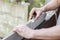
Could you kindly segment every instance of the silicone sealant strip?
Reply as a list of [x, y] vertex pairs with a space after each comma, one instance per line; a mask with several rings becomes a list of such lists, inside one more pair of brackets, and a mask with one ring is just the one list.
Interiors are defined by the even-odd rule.
[[[27, 22], [26, 25], [30, 28], [34, 29], [45, 20], [46, 14], [44, 14], [40, 16], [39, 19], [35, 20], [33, 19]], [[19, 34], [12, 32], [14, 33], [12, 33], [1, 40], [22, 40], [24, 38], [18, 35]]]

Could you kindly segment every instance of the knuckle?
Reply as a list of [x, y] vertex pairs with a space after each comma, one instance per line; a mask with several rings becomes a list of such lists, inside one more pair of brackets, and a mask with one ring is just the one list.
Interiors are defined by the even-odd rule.
[[36, 17], [39, 18], [39, 16]]
[[38, 19], [39, 18], [39, 14], [36, 18]]

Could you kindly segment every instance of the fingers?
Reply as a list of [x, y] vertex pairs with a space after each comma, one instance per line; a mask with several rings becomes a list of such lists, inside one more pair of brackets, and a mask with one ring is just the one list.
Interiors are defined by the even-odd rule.
[[36, 20], [39, 18], [40, 14], [38, 11], [36, 16], [35, 19]]
[[26, 38], [30, 39], [28, 38], [32, 38], [32, 36], [34, 32], [34, 31], [25, 25], [19, 25], [12, 30], [17, 33], [19, 33], [17, 34], [23, 37]]
[[42, 12], [41, 8], [33, 8], [30, 13], [29, 20], [31, 20], [34, 14], [35, 13], [36, 13], [35, 20], [37, 20], [42, 13]]
[[17, 26], [13, 29], [13, 32], [16, 32], [20, 30], [20, 33], [23, 28], [23, 25], [19, 25]]
[[41, 14], [42, 16], [42, 12], [40, 8], [37, 8], [36, 11], [36, 15], [35, 20], [37, 20], [40, 16]]
[[29, 15], [30, 13], [29, 17], [29, 20], [31, 20], [36, 9], [37, 8], [33, 8], [30, 12]]
[[35, 18], [36, 21], [39, 17], [39, 16], [38, 14]]
[[22, 36], [23, 34], [23, 32], [17, 28], [16, 28], [12, 30], [14, 31], [12, 32], [16, 32], [18, 35]]
[[18, 35], [22, 36], [23, 35], [23, 31], [22, 30], [18, 30], [20, 29], [16, 27], [16, 28], [13, 29], [13, 32], [16, 32]]

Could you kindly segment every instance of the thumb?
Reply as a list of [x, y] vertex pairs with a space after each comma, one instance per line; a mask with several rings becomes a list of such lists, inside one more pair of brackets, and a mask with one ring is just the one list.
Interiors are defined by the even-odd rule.
[[39, 17], [40, 15], [40, 12], [36, 12], [37, 14], [35, 18], [36, 21]]
[[35, 18], [36, 21], [39, 17], [39, 16], [38, 14]]

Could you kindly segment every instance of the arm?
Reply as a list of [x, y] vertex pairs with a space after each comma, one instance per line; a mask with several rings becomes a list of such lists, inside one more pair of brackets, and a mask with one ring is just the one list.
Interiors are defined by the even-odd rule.
[[44, 6], [42, 7], [43, 11], [47, 11], [56, 9], [59, 5], [60, 0], [59, 2], [59, 0], [51, 0], [51, 2], [50, 2]]
[[34, 32], [33, 38], [36, 39], [60, 39], [60, 26], [55, 26], [53, 27], [44, 29], [36, 30]]

